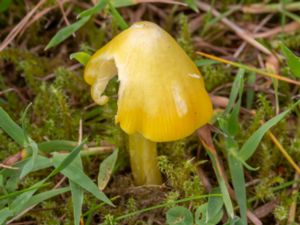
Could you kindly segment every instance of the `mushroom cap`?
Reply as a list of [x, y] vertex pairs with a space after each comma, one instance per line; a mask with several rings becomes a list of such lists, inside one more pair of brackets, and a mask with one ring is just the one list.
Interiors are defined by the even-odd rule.
[[198, 128], [207, 123], [211, 118], [213, 111], [211, 102], [207, 92], [206, 92], [203, 79], [199, 71], [193, 62], [171, 36], [157, 25], [150, 22], [137, 22], [129, 28], [121, 33], [92, 56], [85, 67], [84, 76], [86, 82], [91, 85], [91, 95], [95, 102], [101, 105], [108, 101], [108, 97], [102, 95], [109, 80], [117, 74], [120, 84], [118, 94], [118, 110], [115, 118], [125, 132], [129, 134], [139, 133], [149, 140], [156, 142], [174, 141], [185, 137], [191, 134]]

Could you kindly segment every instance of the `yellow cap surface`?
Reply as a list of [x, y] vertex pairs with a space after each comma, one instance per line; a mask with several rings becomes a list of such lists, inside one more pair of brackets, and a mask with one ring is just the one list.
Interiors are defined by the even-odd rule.
[[157, 142], [171, 141], [183, 138], [191, 134], [198, 128], [205, 124], [210, 120], [213, 111], [210, 99], [205, 89], [203, 79], [199, 71], [192, 61], [171, 36], [157, 25], [149, 22], [139, 22], [134, 24], [128, 29], [119, 34], [111, 41], [92, 56], [85, 68], [84, 75], [86, 82], [92, 86], [91, 90], [91, 94], [95, 102], [101, 105], [107, 103], [108, 97], [102, 95], [109, 80], [117, 74], [120, 82], [120, 86], [118, 96], [118, 111], [116, 117], [116, 122], [120, 124], [121, 128], [128, 134], [139, 133], [149, 140]]

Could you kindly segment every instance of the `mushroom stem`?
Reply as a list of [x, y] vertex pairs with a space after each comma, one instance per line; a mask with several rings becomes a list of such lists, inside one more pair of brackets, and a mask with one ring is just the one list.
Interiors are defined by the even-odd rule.
[[162, 183], [161, 179], [161, 175], [158, 167], [157, 160], [157, 152], [156, 143], [146, 139], [140, 134], [133, 134], [129, 136], [129, 146], [130, 160], [133, 177], [136, 185], [158, 185]]

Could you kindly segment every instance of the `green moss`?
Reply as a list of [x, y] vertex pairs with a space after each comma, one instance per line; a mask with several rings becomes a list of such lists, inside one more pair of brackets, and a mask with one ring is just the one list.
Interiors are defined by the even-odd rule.
[[[279, 166], [284, 165], [288, 166], [287, 162], [283, 156], [282, 158], [282, 154], [274, 144], [268, 135], [265, 135], [257, 149], [254, 154], [249, 161], [250, 165], [254, 166], [259, 168], [258, 176], [262, 178], [267, 177], [273, 172], [276, 172]], [[275, 116], [275, 109], [270, 103], [266, 96], [262, 94], [257, 94], [258, 99], [256, 100], [257, 110], [255, 116], [250, 120], [243, 120], [242, 123], [243, 128], [241, 133], [239, 135], [239, 140], [240, 146], [257, 130], [262, 126], [261, 121], [267, 121]], [[289, 127], [287, 125], [285, 120], [281, 120], [276, 126], [272, 128], [272, 132], [280, 142], [284, 146], [288, 146], [291, 144], [285, 141], [289, 141], [288, 135], [288, 131]], [[285, 148], [289, 149], [290, 147]]]
[[171, 208], [175, 206], [176, 206], [176, 205], [175, 201], [179, 199], [180, 195], [178, 191], [170, 191], [169, 193], [168, 191], [165, 201], [168, 205], [167, 208]]
[[[110, 101], [104, 106], [95, 106], [90, 95], [90, 88], [82, 78], [82, 67], [70, 72], [69, 53], [80, 50], [93, 53], [121, 31], [107, 9], [102, 12], [101, 25], [94, 23], [94, 19], [90, 21], [72, 37], [57, 47], [44, 53], [43, 47], [57, 31], [57, 24], [60, 20], [65, 25], [61, 18], [61, 13], [57, 7], [51, 11], [51, 18], [46, 20], [42, 18], [28, 27], [21, 37], [16, 37], [12, 45], [18, 48], [8, 48], [0, 53], [0, 88], [1, 92], [13, 87], [15, 90], [0, 94], [0, 104], [20, 125], [20, 116], [27, 105], [32, 102], [24, 123], [31, 137], [38, 142], [50, 139], [66, 139], [77, 140], [80, 118], [83, 122], [83, 136], [89, 138], [89, 144], [95, 146], [111, 143], [122, 150], [119, 156], [119, 168], [105, 191], [111, 196], [119, 196], [115, 208], [105, 206], [84, 217], [84, 222], [89, 225], [105, 221], [105, 224], [117, 224], [115, 217], [164, 202], [170, 203], [170, 207], [175, 206], [174, 201], [186, 197], [204, 194], [205, 191], [196, 172], [198, 163], [193, 158], [199, 145], [197, 139], [193, 137], [176, 142], [159, 144], [159, 163], [168, 188], [155, 189], [132, 186], [126, 153], [126, 136], [115, 123], [114, 116], [117, 111], [117, 98], [118, 82], [116, 77], [110, 82], [105, 94], [110, 96]], [[249, 198], [256, 197], [261, 201], [279, 199], [279, 205], [274, 211], [274, 217], [268, 215], [279, 224], [285, 224], [289, 206], [294, 198], [286, 195], [285, 190], [274, 192], [273, 187], [293, 179], [295, 172], [266, 134], [253, 157], [246, 163], [261, 168], [257, 171], [247, 171], [248, 176], [261, 181], [257, 186], [247, 188]], [[156, 11], [167, 12], [164, 18], [150, 7], [146, 7], [142, 18], [164, 24], [166, 29], [175, 37], [190, 57], [195, 58], [195, 46], [193, 46], [193, 37], [198, 36], [206, 42], [224, 49], [230, 53], [237, 45], [235, 35], [218, 22], [211, 25], [214, 17], [207, 13], [202, 20], [199, 30], [191, 35], [188, 24], [197, 14], [189, 14], [192, 10], [176, 5], [163, 5]], [[26, 214], [19, 222], [24, 222], [32, 220], [39, 224], [73, 224], [73, 215], [72, 202], [69, 194], [64, 194], [63, 198], [59, 197], [44, 202]], [[240, 114], [241, 132], [236, 136], [240, 147], [261, 125], [261, 120], [267, 121], [275, 115], [272, 90], [265, 90], [269, 92], [256, 91], [253, 106], [257, 113], [253, 118], [244, 113]], [[300, 161], [300, 151], [299, 110], [295, 110], [292, 114], [272, 128], [273, 133], [296, 161]], [[214, 94], [228, 96], [231, 88], [223, 84], [232, 82], [235, 69], [222, 64], [201, 66], [207, 89], [211, 91], [218, 89]], [[0, 26], [7, 29], [0, 33], [2, 41], [8, 33], [23, 17], [33, 5], [29, 2], [28, 4], [12, 4], [8, 11], [0, 14]], [[264, 42], [279, 51], [278, 44], [282, 41], [295, 52], [300, 49], [300, 33], [284, 34], [274, 36], [272, 41]], [[279, 82], [279, 104], [282, 112], [297, 96], [297, 88], [284, 82]], [[20, 151], [20, 147], [0, 129], [0, 160], [4, 159]], [[120, 224], [150, 224], [153, 217], [163, 221], [166, 208], [130, 218]], [[106, 155], [84, 157], [83, 162], [86, 173], [94, 180], [97, 176], [99, 164]], [[263, 17], [259, 15], [248, 15], [236, 12], [227, 17], [242, 26], [249, 23], [258, 24]], [[18, 184], [18, 189], [29, 187], [46, 176], [50, 170], [44, 170], [30, 174]], [[224, 13], [234, 4], [241, 4], [239, 0], [228, 0], [220, 2], [215, 1], [214, 7]], [[85, 194], [83, 213], [99, 205], [99, 201], [89, 194]], [[82, 11], [81, 6], [73, 5], [72, 11], [68, 15], [69, 20], [75, 22], [75, 15]], [[288, 67], [282, 64], [280, 74], [294, 79]], [[208, 169], [209, 178], [213, 186], [218, 186], [213, 171]], [[42, 10], [57, 4], [55, 0], [50, 0], [38, 10]], [[223, 140], [213, 139], [220, 150], [224, 148]], [[253, 58], [253, 51], [248, 52], [246, 48], [243, 54], [245, 58]], [[271, 22], [274, 27], [281, 16], [274, 15]], [[59, 177], [55, 177], [47, 188], [53, 188]], [[189, 203], [193, 209], [202, 202], [194, 201]], [[246, 0], [242, 4], [250, 4], [260, 1], [254, 0]], [[133, 6], [129, 10], [133, 12], [141, 6]], [[153, 201], [153, 196], [159, 196], [157, 201]], [[300, 213], [298, 206], [296, 216]], [[71, 6], [68, 2], [65, 9]], [[96, 19], [101, 18], [96, 14]]]
[[108, 214], [106, 215], [105, 216], [105, 220], [103, 224], [108, 225], [116, 225], [117, 224], [113, 215], [109, 214]]
[[280, 48], [280, 43], [282, 43], [282, 42], [289, 48], [293, 50], [299, 50], [300, 48], [300, 33], [298, 32], [297, 32], [293, 34], [284, 34], [284, 33], [278, 36], [274, 36], [276, 37], [272, 40], [271, 45], [273, 48], [278, 49]]
[[[194, 176], [185, 181], [184, 180], [183, 187], [184, 194], [186, 197], [191, 196], [196, 196], [201, 195], [206, 193], [206, 192], [202, 184], [201, 183], [199, 176], [195, 175]], [[203, 203], [205, 201], [199, 201]]]
[[38, 207], [37, 209], [32, 209], [34, 210], [29, 211], [28, 215], [31, 217], [31, 220], [35, 220], [37, 224], [46, 225], [58, 225], [62, 223], [66, 225], [70, 225], [73, 224], [73, 220], [65, 213], [68, 213], [68, 208], [65, 207], [61, 204], [54, 200], [46, 200], [48, 201], [43, 201]]
[[290, 35], [286, 37], [283, 41], [286, 46], [291, 49], [295, 50], [299, 50], [300, 48], [300, 33], [295, 33], [297, 34]]
[[41, 57], [30, 52], [25, 50], [13, 48], [8, 48], [0, 52], [0, 59], [13, 64], [16, 66], [16, 71], [22, 72], [24, 77], [28, 76], [39, 77], [45, 76], [47, 71], [48, 72], [50, 71], [53, 65], [50, 61], [45, 58]]
[[267, 201], [268, 200], [274, 200], [275, 196], [275, 194], [272, 189], [273, 186], [275, 185], [282, 184], [284, 181], [282, 177], [276, 176], [270, 177], [270, 174], [269, 177], [265, 177], [261, 178], [261, 180], [259, 184], [255, 186], [256, 196], [259, 200]]
[[179, 19], [179, 23], [180, 29], [179, 36], [177, 40], [180, 45], [190, 57], [193, 57], [195, 54], [194, 48], [192, 42], [191, 35], [189, 31], [187, 15], [186, 17], [184, 14], [180, 14]]
[[[186, 140], [180, 141], [167, 145], [163, 146], [167, 149], [162, 149], [162, 152], [168, 152], [168, 155], [159, 155], [159, 166], [162, 173], [166, 176], [168, 184], [172, 186], [175, 192], [175, 193], [179, 193], [182, 197], [189, 197], [195, 195], [200, 195], [206, 192], [205, 191], [200, 181], [196, 171], [197, 170], [196, 166], [192, 161], [187, 159], [188, 155], [186, 149], [188, 145]], [[185, 158], [188, 160], [183, 160]]]
[[295, 124], [294, 133], [295, 131], [295, 135], [294, 137], [291, 141], [291, 147], [289, 149], [290, 154], [291, 154], [296, 162], [300, 160], [300, 130], [296, 128], [300, 127], [299, 126], [300, 121], [298, 120], [299, 121]]
[[288, 216], [288, 207], [282, 206], [283, 205], [279, 205], [274, 209], [273, 213], [277, 221], [283, 222], [283, 221], [287, 220]]
[[1, 148], [0, 155], [0, 159], [4, 160], [5, 159], [15, 154], [21, 150], [19, 145], [17, 144], [4, 133], [2, 129], [0, 129], [0, 150]]
[[232, 78], [230, 75], [230, 70], [224, 67], [226, 66], [222, 65], [216, 65], [210, 66], [212, 65], [208, 65], [206, 66], [202, 66], [200, 69], [204, 77], [205, 85], [206, 88], [208, 92], [210, 92], [217, 87], [218, 87], [223, 84], [232, 80]]
[[75, 126], [77, 127], [79, 123], [79, 119], [75, 120], [76, 119], [75, 115], [72, 115], [67, 99], [63, 92], [59, 89], [55, 88], [55, 86], [48, 86], [44, 83], [41, 87], [40, 92], [36, 97], [33, 103], [33, 110], [34, 118], [38, 118], [40, 119], [33, 124], [31, 131], [32, 134], [37, 140], [44, 136], [46, 136], [51, 139], [70, 139], [75, 137], [76, 130]]

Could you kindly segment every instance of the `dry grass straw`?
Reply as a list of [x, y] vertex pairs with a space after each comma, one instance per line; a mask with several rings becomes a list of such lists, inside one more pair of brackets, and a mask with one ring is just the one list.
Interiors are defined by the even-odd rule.
[[196, 53], [207, 58], [220, 62], [231, 65], [236, 67], [243, 68], [250, 71], [254, 72], [261, 75], [277, 79], [278, 80], [284, 81], [288, 83], [294, 84], [298, 86], [300, 86], [300, 82], [286, 77], [284, 77], [278, 74], [272, 73], [270, 73], [266, 71], [249, 66], [242, 64], [238, 63], [228, 60], [212, 55], [199, 51], [196, 52]]

